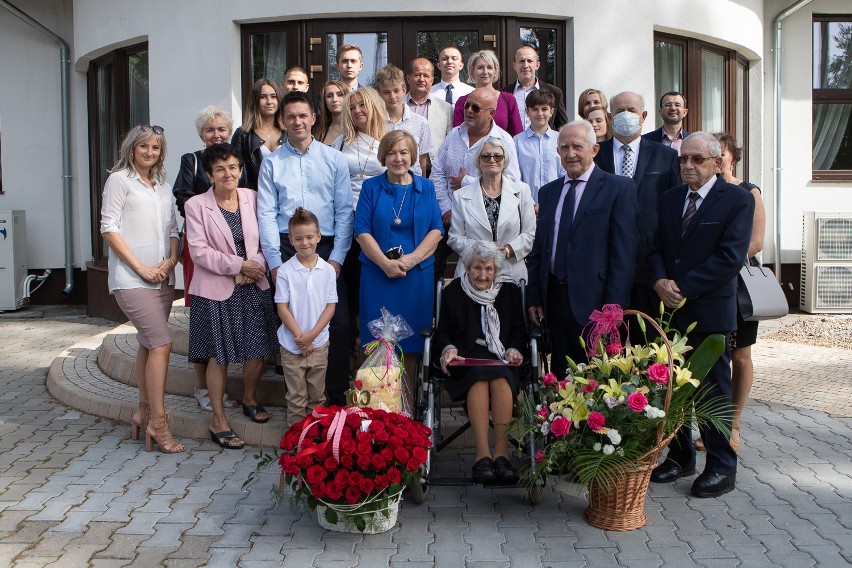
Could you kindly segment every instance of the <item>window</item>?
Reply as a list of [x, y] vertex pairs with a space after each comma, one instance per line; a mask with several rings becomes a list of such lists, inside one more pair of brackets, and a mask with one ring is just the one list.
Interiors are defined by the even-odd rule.
[[108, 173], [115, 163], [122, 137], [134, 125], [149, 122], [149, 77], [147, 44], [140, 44], [114, 51], [91, 62], [88, 71], [88, 90], [90, 151], [90, 184], [92, 211], [92, 226], [93, 260], [95, 265], [105, 266], [108, 255], [108, 248], [100, 235], [99, 223], [103, 189]]
[[748, 90], [748, 61], [735, 51], [697, 40], [663, 34], [655, 34], [654, 56], [655, 68], [655, 101], [646, 101], [649, 113], [655, 113], [657, 128], [663, 124], [657, 111], [659, 98], [669, 90], [685, 93], [688, 112], [685, 127], [687, 131], [727, 132], [735, 136], [744, 150], [744, 157], [738, 166], [737, 176], [747, 178]]
[[852, 16], [814, 16], [813, 33], [813, 179], [827, 181], [852, 180]]

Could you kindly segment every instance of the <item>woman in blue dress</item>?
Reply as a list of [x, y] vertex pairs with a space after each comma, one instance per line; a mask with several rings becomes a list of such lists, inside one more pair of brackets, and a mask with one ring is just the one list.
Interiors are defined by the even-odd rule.
[[443, 227], [433, 183], [429, 180], [413, 174], [410, 168], [419, 155], [414, 137], [402, 130], [387, 133], [381, 140], [378, 150], [378, 160], [387, 167], [387, 172], [364, 181], [355, 213], [354, 235], [362, 250], [359, 258], [362, 263], [360, 297], [360, 320], [362, 345], [372, 340], [367, 324], [381, 316], [380, 310], [384, 306], [391, 314], [403, 316], [415, 334], [399, 344], [406, 355], [406, 371], [409, 377], [413, 376], [414, 363], [423, 350], [424, 339], [418, 335], [421, 328], [432, 326], [433, 310], [433, 254], [443, 234]]

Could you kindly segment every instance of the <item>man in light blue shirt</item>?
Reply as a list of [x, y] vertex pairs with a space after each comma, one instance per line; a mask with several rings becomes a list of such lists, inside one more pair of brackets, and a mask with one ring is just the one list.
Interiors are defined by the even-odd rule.
[[561, 164], [557, 150], [558, 132], [549, 127], [549, 122], [555, 110], [555, 100], [553, 94], [544, 90], [532, 90], [526, 98], [526, 114], [529, 120], [530, 124], [525, 130], [514, 137], [518, 158], [521, 180], [530, 186], [533, 199], [537, 208], [538, 200], [538, 191], [540, 187], [564, 175], [565, 171]]
[[314, 139], [310, 132], [315, 120], [312, 101], [306, 93], [292, 92], [283, 97], [282, 104], [287, 140], [281, 147], [262, 161], [259, 175], [257, 209], [261, 246], [274, 282], [280, 265], [296, 253], [287, 236], [288, 223], [296, 208], [302, 207], [314, 213], [318, 217], [322, 237], [316, 252], [333, 267], [337, 275], [338, 304], [330, 326], [329, 362], [326, 383], [329, 403], [339, 405], [345, 405], [344, 391], [349, 388], [349, 311], [344, 280], [340, 276], [341, 268], [351, 245], [353, 233], [353, 201], [348, 166], [342, 154]]

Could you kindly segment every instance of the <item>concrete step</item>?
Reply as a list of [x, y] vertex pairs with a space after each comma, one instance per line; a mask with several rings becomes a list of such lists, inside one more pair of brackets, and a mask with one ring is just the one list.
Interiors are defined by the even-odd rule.
[[[49, 392], [63, 404], [87, 413], [129, 423], [137, 406], [138, 389], [116, 380], [106, 374], [97, 363], [103, 340], [110, 334], [126, 334], [125, 325], [116, 330], [91, 337], [67, 349], [54, 359], [48, 374], [47, 385]], [[176, 437], [208, 439], [210, 414], [202, 410], [193, 397], [167, 394], [165, 403], [169, 416], [170, 429]], [[249, 444], [268, 447], [277, 446], [286, 430], [286, 409], [269, 407], [271, 418], [266, 424], [256, 424], [242, 414], [241, 409], [225, 411], [229, 422], [235, 433]]]
[[[105, 374], [126, 385], [136, 387], [136, 380], [132, 373], [138, 347], [136, 332], [132, 326], [126, 324], [106, 334], [103, 339], [102, 345], [98, 352], [98, 364]], [[192, 397], [197, 383], [195, 371], [192, 364], [188, 362], [185, 354], [178, 354], [173, 352], [170, 357], [166, 391], [171, 394]], [[285, 406], [286, 387], [282, 376], [275, 374], [273, 366], [267, 366], [262, 375], [257, 397], [262, 404], [274, 406]], [[241, 400], [244, 390], [241, 364], [229, 364], [227, 391], [232, 398]]]

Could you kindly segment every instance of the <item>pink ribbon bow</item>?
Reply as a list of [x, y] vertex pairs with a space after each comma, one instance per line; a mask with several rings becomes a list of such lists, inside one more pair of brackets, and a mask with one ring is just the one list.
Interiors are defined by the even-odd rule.
[[[336, 412], [326, 436], [327, 440], [323, 445], [331, 441], [332, 445], [332, 452], [335, 460], [339, 461], [339, 449], [340, 441], [346, 422], [346, 418], [350, 415], [356, 415], [364, 419], [369, 418], [368, 414], [359, 407], [344, 407]], [[308, 432], [313, 425], [318, 423], [325, 413], [318, 413], [315, 409], [312, 415], [316, 419], [303, 428], [297, 447], [297, 451], [300, 455], [302, 443]]]
[[[590, 355], [597, 353], [598, 345], [602, 337], [606, 336], [608, 345], [619, 351], [621, 350], [620, 332], [618, 328], [623, 322], [623, 309], [617, 304], [606, 304], [599, 310], [594, 310], [590, 317], [590, 323], [585, 327], [592, 326], [588, 336], [587, 349]], [[611, 355], [614, 354], [607, 348], [607, 353]]]

